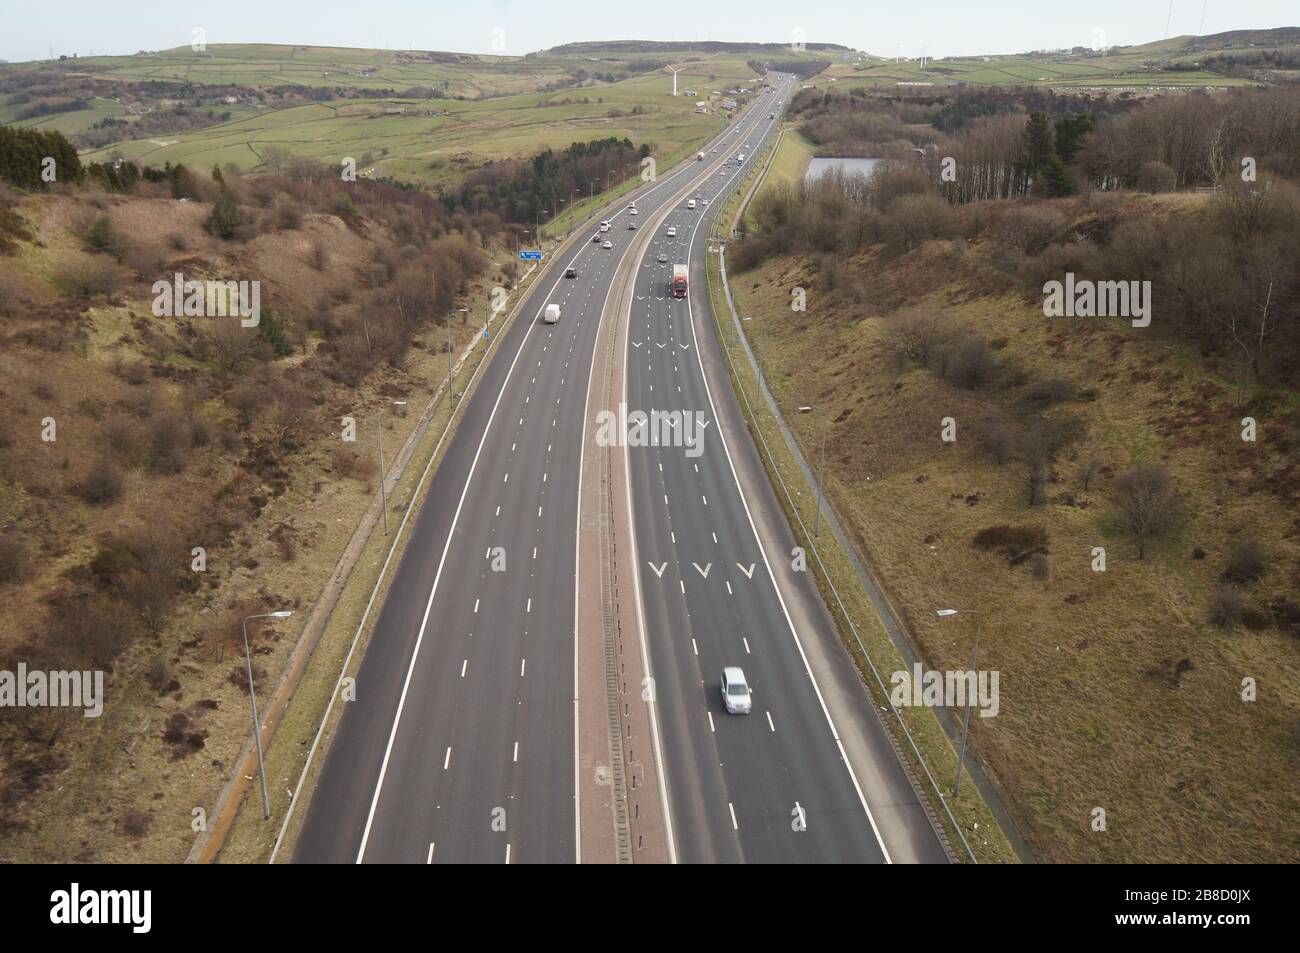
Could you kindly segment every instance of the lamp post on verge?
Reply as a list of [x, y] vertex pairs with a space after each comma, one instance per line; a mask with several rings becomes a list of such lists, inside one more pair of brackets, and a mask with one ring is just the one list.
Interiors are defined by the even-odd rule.
[[287, 618], [293, 614], [293, 610], [278, 610], [273, 612], [252, 615], [242, 619], [241, 626], [245, 654], [253, 721], [253, 731], [258, 761], [264, 821], [270, 818], [269, 799], [266, 783], [264, 761], [260, 733], [260, 723], [258, 718], [250, 651], [248, 643], [246, 626], [248, 621], [260, 618]]
[[818, 481], [817, 500], [814, 535], [820, 537], [820, 521], [822, 508], [827, 432], [830, 425], [824, 425], [821, 443]]
[[[378, 423], [378, 440], [379, 470], [381, 494], [381, 501], [383, 512], [384, 535], [387, 536], [389, 532], [387, 510], [386, 485], [386, 468], [383, 451], [382, 443], [383, 417], [381, 412]], [[391, 406], [404, 406], [406, 401], [391, 401]]]
[[470, 308], [453, 309], [448, 315], [447, 324], [448, 380], [446, 390], [446, 397], [450, 405], [450, 395], [453, 378], [453, 351], [451, 333], [451, 323], [450, 314], [457, 313], [468, 313]]
[[[970, 721], [971, 700], [968, 693], [965, 716], [953, 795], [956, 800], [959, 796]], [[964, 612], [977, 616], [977, 628], [972, 657], [971, 670], [978, 680], [977, 658], [982, 626], [982, 614], [977, 610], [939, 609], [935, 614], [941, 618], [953, 616]]]

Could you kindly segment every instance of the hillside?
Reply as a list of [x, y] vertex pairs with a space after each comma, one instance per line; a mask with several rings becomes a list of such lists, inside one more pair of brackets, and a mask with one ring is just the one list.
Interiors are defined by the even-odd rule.
[[[107, 670], [107, 703], [101, 719], [8, 717], [0, 723], [0, 861], [182, 861], [192, 842], [191, 809], [212, 804], [248, 734], [239, 621], [247, 614], [285, 606], [299, 610], [290, 623], [250, 628], [258, 693], [265, 699], [377, 493], [376, 432], [382, 425], [389, 464], [445, 380], [449, 340], [458, 351], [478, 336], [491, 286], [514, 286], [513, 250], [420, 196], [375, 185], [268, 176], [252, 182], [194, 179], [179, 186], [197, 194], [180, 202], [162, 184], [144, 183], [130, 196], [69, 188], [56, 195], [0, 194], [5, 253], [0, 256], [0, 614], [27, 624], [0, 628], [0, 667], [48, 662]], [[188, 280], [259, 281], [261, 321], [248, 329], [237, 318], [157, 314], [155, 280], [170, 284], [178, 271]], [[204, 228], [220, 198], [237, 203], [241, 220], [224, 239]], [[447, 326], [447, 312], [462, 303], [474, 316]], [[411, 501], [405, 485], [389, 498], [395, 514]], [[358, 421], [355, 441], [341, 434], [348, 417]]]
[[[1071, 140], [1075, 112], [1060, 103], [1054, 142], [1073, 162], [1061, 188], [1075, 197], [1041, 198], [1049, 186], [1039, 179], [1005, 198], [980, 198], [980, 160], [1002, 169], [1021, 166], [1037, 120], [995, 114], [976, 120], [952, 141], [919, 125], [924, 114], [906, 103], [803, 93], [792, 106], [804, 136], [789, 129], [747, 217], [748, 236], [728, 248], [731, 287], [746, 333], [807, 460], [826, 438], [826, 494], [927, 667], [947, 672], [969, 667], [974, 625], [934, 615], [944, 605], [978, 611], [982, 621], [980, 667], [1001, 672], [1002, 712], [972, 724], [972, 743], [1037, 859], [1058, 862], [1287, 862], [1294, 856], [1300, 801], [1288, 778], [1300, 753], [1300, 472], [1300, 281], [1290, 249], [1300, 237], [1300, 198], [1292, 130], [1268, 148], [1231, 147], [1272, 156], [1262, 186], [1239, 186], [1226, 174], [1214, 193], [1190, 191], [1201, 163], [1190, 161], [1180, 192], [1173, 172], [1139, 191], [1107, 171], [1108, 192], [1097, 187], [1087, 135]], [[882, 167], [871, 179], [829, 176], [804, 184], [809, 140], [826, 132], [888, 144], [905, 135], [934, 137], [967, 176], [949, 184], [916, 160]], [[1078, 278], [1150, 281], [1150, 326], [1117, 319], [1045, 317], [1047, 281]], [[1183, 116], [1170, 127], [1194, 138], [1211, 105], [1172, 97], [1096, 121], [1112, 144], [1161, 152], [1160, 117]], [[1267, 128], [1241, 124], [1257, 102], [1294, 116], [1295, 94], [1273, 90], [1227, 94], [1212, 104], [1246, 142], [1269, 142]], [[791, 309], [791, 289], [805, 290], [807, 311]], [[1006, 159], [994, 158], [995, 131], [1005, 131]], [[1093, 828], [1097, 807], [1107, 812], [1107, 832]]]

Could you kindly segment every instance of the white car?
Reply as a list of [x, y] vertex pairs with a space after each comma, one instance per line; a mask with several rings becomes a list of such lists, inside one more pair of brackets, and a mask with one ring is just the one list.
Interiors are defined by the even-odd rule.
[[724, 170], [720, 170], [718, 174], [722, 177], [725, 177], [726, 173], [726, 172], [725, 168]]
[[731, 714], [749, 714], [752, 710], [752, 701], [750, 689], [741, 668], [728, 666], [723, 669], [721, 681], [721, 689], [725, 710]]
[[630, 209], [630, 214], [634, 216], [638, 215], [638, 210], [635, 206]]
[[676, 237], [677, 231], [675, 227], [669, 226], [666, 233], [667, 237]]
[[603, 242], [602, 248], [606, 249], [612, 249], [613, 246], [611, 241], [607, 240]]

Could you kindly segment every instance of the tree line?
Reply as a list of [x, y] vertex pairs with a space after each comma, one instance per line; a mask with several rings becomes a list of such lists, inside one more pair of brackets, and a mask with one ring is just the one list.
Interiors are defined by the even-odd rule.
[[508, 222], [524, 224], [556, 214], [561, 200], [571, 201], [576, 193], [586, 193], [606, 185], [612, 173], [620, 180], [639, 171], [639, 161], [651, 154], [650, 144], [636, 146], [627, 138], [611, 138], [575, 143], [560, 152], [548, 149], [527, 160], [512, 159], [491, 163], [466, 175], [457, 187], [440, 191], [440, 198], [450, 211], [491, 212]]

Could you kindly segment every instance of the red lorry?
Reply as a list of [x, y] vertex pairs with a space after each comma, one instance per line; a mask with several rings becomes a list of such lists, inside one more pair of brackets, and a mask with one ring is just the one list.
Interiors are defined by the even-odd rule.
[[672, 293], [674, 297], [683, 298], [687, 296], [688, 276], [688, 267], [683, 264], [676, 264], [673, 266], [672, 289]]

